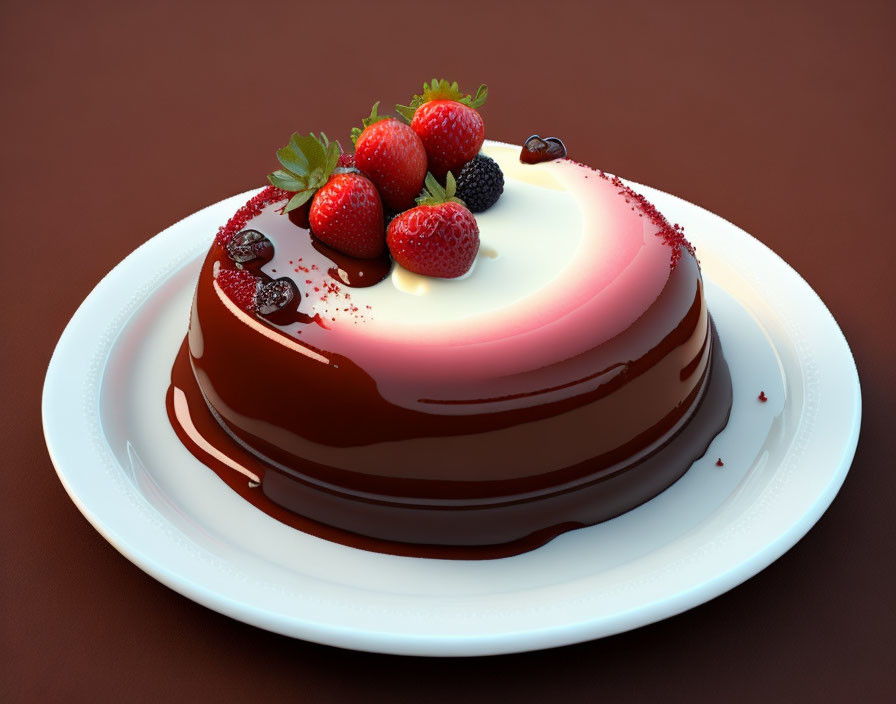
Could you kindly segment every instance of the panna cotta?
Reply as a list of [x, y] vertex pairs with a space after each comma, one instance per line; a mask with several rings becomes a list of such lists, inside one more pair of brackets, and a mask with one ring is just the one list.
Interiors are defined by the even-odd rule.
[[263, 190], [220, 231], [203, 263], [194, 299], [188, 337], [175, 366], [167, 406], [176, 430], [190, 449], [258, 507], [302, 529], [344, 543], [387, 552], [438, 557], [489, 557], [515, 554], [540, 545], [561, 532], [612, 518], [657, 495], [681, 476], [728, 421], [732, 386], [705, 302], [699, 264], [682, 232], [618, 179], [567, 159], [522, 164], [519, 147], [486, 141], [481, 152], [498, 163], [505, 179], [503, 194], [489, 210], [476, 215], [480, 245], [471, 269], [456, 279], [416, 275], [384, 255], [363, 261], [337, 253], [282, 211], [289, 195], [272, 186]]

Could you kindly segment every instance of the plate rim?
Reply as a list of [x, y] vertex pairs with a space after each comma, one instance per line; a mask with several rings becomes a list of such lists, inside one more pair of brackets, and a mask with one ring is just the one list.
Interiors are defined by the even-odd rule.
[[[241, 601], [190, 580], [123, 536], [106, 517], [97, 513], [70, 479], [59, 453], [62, 446], [52, 404], [58, 400], [59, 378], [64, 356], [71, 353], [76, 331], [115, 280], [180, 227], [231, 205], [248, 199], [257, 189], [219, 201], [186, 217], [143, 243], [110, 271], [83, 300], [61, 334], [50, 361], [44, 382], [41, 409], [44, 433], [48, 450], [60, 481], [79, 510], [108, 542], [138, 567], [167, 586], [197, 602], [236, 619], [289, 636], [352, 649], [409, 655], [478, 655], [517, 652], [564, 645], [618, 633], [666, 618], [713, 599], [761, 571], [795, 545], [821, 517], [842, 486], [855, 453], [861, 425], [861, 390], [855, 361], [844, 335], [821, 298], [793, 268], [765, 244], [723, 218], [681, 198], [647, 186], [631, 183], [632, 187], [647, 195], [660, 194], [707, 213], [742, 234], [751, 247], [757, 247], [763, 256], [772, 256], [812, 303], [813, 309], [850, 363], [845, 370], [854, 402], [851, 409], [851, 428], [836, 468], [809, 508], [772, 542], [730, 568], [690, 589], [642, 605], [636, 614], [627, 613], [567, 624], [496, 634], [457, 635], [387, 632], [343, 627], [289, 616]], [[145, 294], [144, 300], [192, 257], [182, 253], [165, 267], [159, 266], [155, 276], [134, 292], [134, 300]], [[126, 311], [107, 326], [120, 332], [134, 311]], [[197, 256], [207, 249], [209, 237], [194, 245]], [[114, 339], [95, 342], [111, 350]], [[102, 368], [91, 368], [90, 373], [101, 374]], [[89, 404], [80, 410], [90, 414]]]

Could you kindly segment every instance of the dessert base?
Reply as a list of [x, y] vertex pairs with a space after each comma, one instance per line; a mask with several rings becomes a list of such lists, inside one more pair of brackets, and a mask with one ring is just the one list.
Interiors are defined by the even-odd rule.
[[509, 557], [537, 548], [562, 533], [611, 519], [653, 498], [678, 480], [706, 451], [711, 441], [727, 424], [732, 404], [732, 384], [714, 325], [710, 367], [693, 415], [673, 434], [630, 461], [599, 470], [575, 482], [553, 487], [530, 495], [434, 503], [402, 497], [359, 497], [310, 484], [288, 469], [265, 462], [234, 439], [215, 418], [195, 380], [186, 339], [181, 346], [174, 365], [165, 405], [173, 428], [184, 445], [241, 497], [278, 521], [309, 534], [351, 547], [402, 556], [470, 560]]

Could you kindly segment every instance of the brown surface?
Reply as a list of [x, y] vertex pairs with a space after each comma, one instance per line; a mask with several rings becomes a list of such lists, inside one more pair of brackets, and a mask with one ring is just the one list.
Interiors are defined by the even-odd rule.
[[[896, 101], [893, 90], [896, 7], [891, 3], [756, 3], [738, 10], [718, 2], [642, 4], [628, 11], [620, 2], [585, 11], [520, 2], [512, 19], [475, 2], [446, 18], [448, 3], [412, 3], [388, 17], [374, 14], [375, 2], [330, 4], [337, 16], [304, 10], [300, 3], [267, 2], [250, 11], [223, 3], [181, 9], [176, 3], [3, 4], [0, 14], [3, 83], [2, 164], [7, 268], [2, 277], [3, 431], [7, 447], [2, 512], [2, 653], [0, 701], [165, 701], [195, 698], [237, 701], [253, 693], [312, 701], [419, 701], [466, 700], [692, 699], [724, 697], [729, 701], [879, 701], [896, 692], [894, 580], [893, 369], [893, 225]], [[775, 249], [819, 292], [843, 328], [857, 359], [865, 399], [862, 435], [851, 473], [834, 504], [807, 537], [769, 569], [722, 597], [670, 620], [611, 638], [542, 653], [455, 661], [393, 658], [343, 651], [275, 636], [203, 609], [151, 579], [112, 549], [80, 515], [57, 481], [43, 443], [38, 409], [44, 370], [64, 324], [96, 282], [142, 241], [199, 207], [259, 184], [291, 129], [321, 129], [342, 136], [375, 98], [394, 103], [430, 74], [444, 74], [470, 86], [487, 79], [492, 96], [484, 112], [489, 136], [518, 142], [534, 131], [562, 136], [576, 158], [682, 196], [730, 219]]]

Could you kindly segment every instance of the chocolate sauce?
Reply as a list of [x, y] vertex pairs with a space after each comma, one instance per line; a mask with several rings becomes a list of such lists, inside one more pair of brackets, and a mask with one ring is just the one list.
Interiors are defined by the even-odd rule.
[[330, 247], [309, 233], [311, 244], [316, 250], [333, 262], [334, 266], [328, 269], [328, 275], [333, 279], [347, 286], [361, 288], [375, 285], [387, 277], [391, 271], [392, 259], [387, 249], [380, 257], [361, 259], [346, 255]]
[[310, 223], [309, 219], [311, 200], [308, 200], [302, 205], [292, 210], [287, 213], [288, 219], [295, 225], [303, 229], [310, 229]]
[[[732, 389], [728, 371], [714, 327], [712, 331], [713, 352], [703, 393], [691, 418], [679, 431], [642, 457], [594, 472], [574, 486], [557, 486], [534, 496], [506, 496], [486, 503], [474, 498], [436, 506], [422, 498], [412, 503], [405, 499], [377, 501], [309, 483], [266, 462], [234, 440], [211, 412], [195, 379], [187, 341], [181, 346], [172, 370], [172, 382], [165, 401], [172, 427], [186, 447], [244, 499], [280, 522], [312, 535], [355, 548], [397, 555], [447, 559], [487, 559], [505, 557], [535, 549], [564, 532], [613, 518], [656, 496], [681, 477], [694, 461], [702, 457], [712, 439], [726, 426], [731, 409]], [[197, 441], [197, 436], [260, 480], [261, 484], [208, 453]]]

